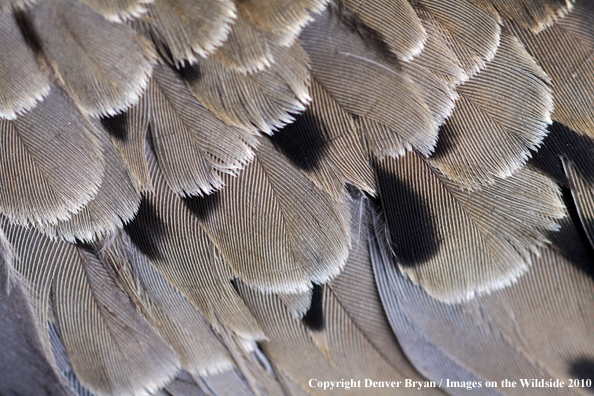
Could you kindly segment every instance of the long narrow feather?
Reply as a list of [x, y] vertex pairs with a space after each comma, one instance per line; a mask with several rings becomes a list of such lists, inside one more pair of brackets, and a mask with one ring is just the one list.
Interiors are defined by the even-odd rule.
[[58, 371], [54, 361], [45, 348], [41, 335], [42, 331], [24, 280], [13, 267], [14, 254], [8, 241], [0, 228], [0, 342], [2, 346], [2, 352], [0, 356], [0, 393], [8, 395], [35, 395], [60, 396], [73, 394], [66, 384], [65, 380]]

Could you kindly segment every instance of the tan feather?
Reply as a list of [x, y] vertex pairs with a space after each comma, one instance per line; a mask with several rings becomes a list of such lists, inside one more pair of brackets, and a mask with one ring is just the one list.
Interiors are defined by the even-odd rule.
[[[427, 154], [431, 152], [437, 139], [437, 128], [430, 109], [423, 99], [423, 93], [407, 73], [402, 73], [402, 67], [394, 55], [384, 49], [381, 43], [368, 34], [359, 35], [345, 20], [336, 8], [332, 7], [314, 20], [302, 33], [301, 40], [312, 62], [312, 75], [328, 92], [333, 99], [351, 114], [366, 117], [383, 124], [395, 131], [407, 145], [415, 147]], [[380, 157], [393, 153], [378, 152]], [[357, 21], [348, 21], [352, 25]]]
[[349, 216], [344, 198], [337, 202], [317, 187], [303, 175], [266, 140], [262, 140], [258, 149], [256, 159], [246, 167], [238, 178], [226, 177], [225, 182], [227, 186], [216, 195], [190, 201], [195, 211], [202, 220], [203, 226], [233, 270], [233, 275], [261, 290], [287, 293], [303, 292], [311, 288], [311, 282], [322, 283], [337, 275], [344, 264], [348, 250], [348, 232]]
[[428, 37], [424, 28], [409, 2], [402, 0], [379, 2], [373, 2], [358, 0], [344, 0], [343, 4], [347, 6], [349, 11], [353, 12], [361, 21], [374, 30], [389, 47], [391, 51], [397, 55], [400, 59], [407, 61], [411, 60], [420, 53]]
[[571, 10], [575, 0], [514, 0], [510, 1], [504, 0], [468, 0], [495, 16], [499, 13], [502, 17], [511, 20], [525, 28], [537, 33], [550, 26], [559, 19], [565, 16]]
[[124, 25], [109, 22], [85, 6], [74, 0], [45, 0], [30, 10], [33, 31], [29, 32], [37, 40], [43, 54], [59, 80], [77, 105], [87, 114], [93, 116], [114, 115], [137, 102], [149, 79], [155, 57], [154, 51], [148, 42]]
[[12, 120], [16, 118], [16, 115], [24, 113], [36, 106], [50, 92], [50, 86], [46, 75], [40, 68], [36, 60], [34, 52], [28, 47], [26, 41], [21, 35], [16, 21], [13, 16], [7, 13], [0, 13], [0, 51], [3, 55], [0, 59], [0, 118]]
[[156, 0], [152, 3], [147, 5], [147, 14], [134, 26], [140, 31], [148, 35], [169, 50], [175, 64], [193, 63], [197, 61], [199, 57], [204, 57], [213, 52], [227, 39], [232, 23], [236, 16], [236, 9], [234, 3], [230, 0], [201, 0], [197, 1], [181, 0]]
[[270, 134], [275, 130], [293, 121], [291, 113], [303, 111], [310, 98], [308, 91], [309, 77], [307, 56], [299, 45], [295, 44], [290, 48], [279, 47], [271, 44], [270, 49], [275, 62], [271, 67], [261, 72], [248, 75], [228, 70], [214, 59], [210, 58], [199, 61], [192, 75], [199, 78], [186, 79], [190, 90], [199, 101], [219, 118], [230, 125], [241, 127], [253, 133], [260, 131]]
[[140, 199], [134, 179], [130, 177], [122, 160], [106, 132], [98, 122], [94, 122], [93, 133], [102, 146], [104, 162], [104, 171], [103, 180], [97, 191], [95, 197], [78, 212], [74, 214], [67, 220], [60, 221], [56, 224], [45, 224], [41, 227], [46, 234], [52, 236], [58, 236], [72, 243], [79, 241], [92, 242], [114, 233], [120, 229], [136, 215], [140, 203]]
[[[495, 57], [483, 71], [458, 88], [460, 98], [452, 115], [440, 129], [439, 142], [429, 162], [451, 178], [467, 188], [476, 188], [481, 185], [493, 183], [495, 177], [504, 178], [508, 177], [525, 164], [530, 155], [530, 150], [537, 150], [547, 132], [547, 125], [551, 123], [550, 115], [553, 108], [553, 100], [550, 79], [526, 52], [521, 44], [507, 32], [501, 35], [501, 43]], [[527, 111], [517, 113], [513, 110], [523, 106]]]
[[222, 173], [236, 174], [253, 156], [253, 148], [256, 142], [252, 136], [241, 129], [228, 126], [200, 104], [190, 93], [184, 83], [169, 66], [157, 66], [153, 78], [140, 106], [149, 109], [151, 138], [158, 163], [171, 189], [182, 196], [210, 194], [223, 186]]
[[242, 14], [241, 8], [228, 36], [224, 44], [212, 55], [221, 65], [241, 73], [252, 73], [262, 71], [271, 65], [275, 61], [272, 55], [267, 38], [263, 33], [259, 32], [250, 25]]
[[225, 328], [247, 339], [261, 339], [263, 335], [255, 320], [236, 294], [230, 282], [231, 276], [227, 266], [216, 247], [204, 230], [199, 220], [184, 201], [169, 188], [157, 165], [156, 159], [151, 154], [148, 163], [154, 191], [144, 193], [137, 217], [124, 228], [137, 248], [170, 284], [198, 309], [216, 331], [221, 332]]
[[[481, 381], [483, 389], [486, 381], [516, 381], [518, 389], [509, 389], [509, 394], [558, 395], [585, 394], [584, 389], [568, 387], [570, 379], [589, 378], [587, 356], [591, 356], [592, 342], [591, 326], [592, 280], [561, 254], [550, 248], [541, 250], [541, 257], [533, 256], [532, 270], [509, 287], [461, 304], [448, 305], [433, 300], [422, 290], [403, 277], [389, 260], [375, 261], [374, 266], [382, 299], [393, 327], [408, 357], [428, 378], [473, 381]], [[521, 378], [553, 382], [556, 378], [565, 381], [564, 388], [521, 386]], [[475, 393], [482, 390], [474, 387]]]
[[530, 254], [546, 241], [543, 232], [547, 229], [556, 229], [555, 219], [564, 216], [558, 190], [555, 184], [536, 171], [524, 168], [511, 177], [475, 192], [467, 191], [430, 166], [421, 155], [410, 153], [398, 160], [388, 159], [377, 163], [376, 169], [382, 205], [384, 210], [389, 248], [395, 256], [401, 271], [426, 290], [429, 295], [440, 300], [450, 302], [470, 299], [476, 295], [507, 286], [528, 270], [531, 261]]
[[101, 144], [97, 139], [92, 125], [72, 105], [59, 88], [53, 87], [47, 98], [32, 110], [13, 121], [0, 120], [0, 185], [0, 211], [11, 220], [23, 224], [30, 222], [38, 224], [50, 223], [54, 224], [59, 220], [67, 220], [91, 200], [97, 193], [104, 174], [104, 161]]
[[526, 47], [527, 51], [534, 57], [547, 74], [551, 77], [555, 102], [555, 107], [552, 118], [564, 124], [579, 133], [594, 137], [594, 113], [593, 109], [594, 101], [594, 64], [591, 58], [591, 52], [594, 47], [593, 14], [594, 7], [587, 1], [577, 1], [576, 9], [567, 20], [561, 21], [536, 35], [526, 30], [510, 24], [511, 30]]

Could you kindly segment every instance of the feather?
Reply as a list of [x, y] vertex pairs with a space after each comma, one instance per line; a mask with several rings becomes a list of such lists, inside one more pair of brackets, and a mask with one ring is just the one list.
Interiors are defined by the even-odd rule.
[[263, 33], [259, 32], [251, 26], [243, 15], [240, 9], [227, 39], [223, 45], [217, 49], [213, 56], [221, 65], [235, 71], [242, 73], [250, 73], [259, 72], [269, 67], [275, 61], [272, 55], [267, 38]]
[[0, 106], [0, 118], [14, 120], [18, 114], [22, 114], [32, 109], [50, 92], [50, 86], [46, 75], [40, 68], [36, 60], [34, 52], [28, 47], [26, 39], [21, 35], [17, 22], [14, 17], [7, 13], [0, 13], [0, 51], [3, 55], [0, 61]]
[[190, 93], [181, 79], [166, 65], [155, 68], [153, 79], [140, 106], [148, 108], [150, 119], [151, 140], [160, 167], [171, 189], [182, 196], [210, 194], [223, 186], [222, 173], [236, 174], [253, 156], [252, 148], [256, 143], [253, 137], [243, 130], [226, 125], [198, 102]]
[[539, 172], [525, 168], [519, 171], [513, 176], [475, 192], [466, 191], [429, 165], [423, 157], [414, 153], [410, 153], [399, 160], [387, 159], [375, 165], [386, 224], [378, 227], [384, 227], [390, 249], [394, 255], [401, 271], [426, 290], [429, 295], [440, 300], [450, 302], [470, 299], [476, 294], [480, 294], [507, 286], [528, 270], [531, 260], [529, 252], [534, 251], [546, 241], [543, 232], [548, 229], [557, 229], [554, 219], [563, 217], [562, 204], [557, 186]]
[[431, 33], [428, 39], [435, 40], [442, 36], [442, 45], [454, 52], [459, 62], [460, 67], [464, 70], [467, 76], [461, 79], [464, 80], [473, 76], [485, 67], [486, 63], [491, 61], [494, 57], [499, 44], [501, 29], [498, 20], [466, 0], [454, 0], [446, 2], [435, 0], [417, 0], [413, 4], [427, 31]]
[[261, 290], [290, 293], [304, 292], [312, 287], [311, 282], [322, 283], [337, 275], [344, 264], [348, 251], [348, 211], [344, 198], [338, 203], [318, 188], [306, 178], [266, 140], [261, 141], [256, 158], [237, 178], [227, 177], [225, 181], [227, 187], [215, 195], [189, 201], [195, 213], [199, 216], [206, 231], [215, 243], [236, 277]]
[[276, 37], [276, 43], [283, 46], [288, 46], [292, 45], [303, 27], [313, 19], [311, 13], [319, 13], [326, 7], [328, 0], [255, 0], [243, 1], [236, 1], [237, 9], [253, 27], [269, 36]]
[[146, 13], [146, 5], [154, 1], [155, 0], [81, 0], [81, 2], [96, 12], [100, 14], [109, 21], [114, 22], [123, 22], [133, 18], [137, 18]]
[[217, 332], [223, 331], [223, 327], [247, 339], [259, 339], [263, 337], [260, 329], [255, 320], [235, 292], [230, 282], [230, 273], [217, 248], [206, 233], [201, 223], [182, 199], [171, 191], [159, 170], [155, 158], [150, 156], [148, 163], [154, 191], [144, 193], [138, 214], [124, 229], [136, 247], [171, 285], [175, 288], [190, 302], [195, 306]]
[[[291, 315], [290, 311], [285, 308], [278, 297], [257, 292], [240, 283], [239, 292], [261, 324], [269, 339], [261, 343], [262, 349], [273, 365], [275, 371], [295, 387], [299, 387], [308, 394], [320, 394], [325, 391], [322, 385], [323, 381], [333, 381], [335, 386], [331, 391], [340, 394], [365, 391], [363, 379], [358, 385], [362, 389], [357, 389], [357, 380], [367, 378], [388, 379], [394, 383], [401, 381], [400, 393], [417, 393], [417, 389], [403, 388], [402, 384], [406, 374], [396, 371], [366, 338], [349, 316], [335, 296], [328, 287], [323, 287], [321, 307], [325, 317], [323, 330], [312, 330]], [[394, 389], [381, 389], [377, 388], [372, 390], [378, 394], [393, 394]], [[438, 389], [428, 389], [425, 394], [440, 394]], [[320, 344], [320, 339], [325, 339], [326, 345]], [[355, 379], [353, 384], [349, 378]]]
[[559, 19], [564, 17], [572, 8], [575, 0], [514, 0], [510, 1], [504, 0], [468, 0], [495, 16], [499, 14], [505, 18], [513, 21], [524, 28], [537, 33], [550, 26]]
[[181, 65], [186, 62], [193, 63], [197, 61], [199, 57], [205, 57], [215, 51], [227, 38], [233, 21], [236, 17], [236, 9], [234, 3], [230, 0], [202, 0], [198, 1], [180, 0], [157, 0], [146, 6], [148, 14], [133, 25], [136, 29], [156, 41], [158, 46], [164, 46], [169, 52], [175, 65]]
[[345, 0], [343, 4], [347, 6], [347, 10], [354, 13], [364, 24], [370, 28], [389, 46], [390, 50], [402, 60], [407, 61], [411, 60], [420, 53], [428, 37], [427, 33], [413, 9], [408, 2], [403, 0], [380, 2], [370, 2], [358, 0]]
[[60, 237], [72, 243], [79, 241], [91, 242], [113, 233], [120, 229], [136, 215], [140, 202], [140, 196], [137, 192], [134, 180], [130, 177], [122, 160], [106, 132], [98, 122], [94, 122], [95, 137], [101, 142], [105, 166], [103, 181], [99, 187], [96, 196], [80, 211], [67, 220], [61, 221], [54, 225], [46, 224], [42, 228], [47, 235]]
[[44, 346], [38, 321], [27, 290], [26, 282], [13, 267], [12, 263], [15, 258], [12, 249], [3, 232], [0, 229], [0, 341], [2, 345], [3, 351], [0, 355], [0, 393], [8, 395], [72, 395], [72, 394]]
[[107, 270], [94, 254], [58, 242], [56, 248], [62, 256], [63, 261], [56, 275], [53, 291], [53, 303], [59, 328], [71, 363], [82, 383], [93, 392], [100, 394], [119, 394], [124, 395], [147, 394], [161, 387], [170, 380], [179, 367], [179, 357], [160, 335], [138, 314], [128, 296], [117, 287]]
[[121, 157], [128, 171], [128, 173], [134, 180], [140, 191], [147, 191], [152, 190], [152, 186], [149, 173], [147, 161], [147, 141], [149, 137], [149, 109], [141, 104], [132, 107], [127, 111], [115, 116], [101, 118], [101, 123], [107, 132], [110, 134], [112, 142], [118, 150]]
[[570, 160], [563, 158], [563, 166], [570, 182], [572, 195], [582, 225], [588, 237], [590, 244], [594, 247], [594, 209], [593, 205], [594, 191], [594, 187], [591, 183], [587, 182], [577, 169], [577, 168]]
[[[565, 381], [565, 388], [522, 388], [518, 394], [581, 394], [581, 390], [567, 388], [569, 378], [590, 378], [584, 371], [592, 354], [591, 316], [592, 294], [589, 290], [593, 287], [592, 279], [572, 265], [570, 261], [551, 248], [544, 248], [540, 257], [534, 256], [532, 270], [510, 287], [462, 304], [448, 305], [433, 300], [422, 290], [403, 277], [389, 259], [374, 259], [374, 267], [382, 299], [394, 330], [411, 361], [430, 379], [444, 378], [453, 381], [481, 381], [484, 387], [485, 381], [515, 381], [519, 387], [522, 378], [551, 381], [558, 379]], [[515, 389], [475, 389], [476, 394], [497, 394]], [[462, 394], [461, 389], [449, 388], [451, 394]], [[551, 315], [558, 319], [551, 322]]]
[[61, 83], [77, 105], [85, 114], [93, 116], [114, 115], [137, 102], [148, 82], [155, 57], [154, 51], [148, 42], [124, 25], [109, 22], [85, 6], [74, 0], [45, 0], [30, 10], [27, 16], [31, 21], [31, 34], [38, 43], [40, 50]]
[[212, 331], [203, 315], [177, 289], [167, 282], [155, 267], [148, 261], [146, 257], [135, 248], [126, 234], [117, 234], [113, 241], [102, 250], [102, 254], [114, 261], [119, 269], [119, 277], [122, 278], [122, 269], [131, 266], [134, 282], [128, 285], [129, 289], [135, 289], [137, 298], [145, 307], [143, 313], [147, 319], [159, 332], [176, 351], [180, 356], [182, 369], [192, 374], [199, 375], [205, 375], [216, 374], [234, 367], [228, 351]]
[[380, 300], [373, 272], [371, 254], [376, 253], [369, 248], [369, 230], [371, 217], [369, 199], [351, 189], [351, 212], [353, 216], [353, 222], [351, 227], [352, 245], [344, 270], [340, 275], [327, 284], [328, 286], [357, 328], [389, 364], [400, 374], [401, 378], [417, 381], [425, 380], [410, 363], [404, 354], [391, 328]]
[[50, 240], [31, 228], [26, 229], [4, 221], [4, 229], [19, 258], [16, 267], [32, 286], [33, 300], [39, 322], [44, 324], [43, 346], [50, 355], [51, 350], [47, 328], [51, 306], [71, 364], [83, 384], [97, 394], [142, 394], [144, 389], [156, 389], [163, 385], [176, 370], [180, 360], [169, 346], [134, 309], [129, 299], [115, 284], [101, 261], [93, 254], [65, 242]]
[[191, 69], [186, 80], [192, 93], [199, 101], [219, 118], [230, 125], [240, 127], [254, 133], [259, 130], [270, 135], [275, 130], [293, 121], [291, 114], [302, 111], [310, 100], [308, 91], [309, 79], [307, 56], [299, 45], [295, 44], [290, 49], [270, 44], [270, 50], [275, 61], [271, 67], [261, 72], [247, 75], [227, 69], [214, 59], [210, 58], [200, 60], [195, 67]]
[[[312, 76], [327, 90], [331, 97], [349, 113], [366, 117], [385, 125], [394, 131], [406, 145], [412, 146], [427, 154], [431, 152], [437, 139], [437, 128], [430, 109], [423, 99], [423, 93], [406, 73], [402, 72], [400, 63], [383, 45], [363, 28], [363, 33], [358, 34], [352, 25], [357, 22], [344, 19], [348, 16], [339, 15], [339, 11], [332, 7], [319, 16], [303, 30], [301, 37], [302, 43], [312, 62]], [[375, 153], [381, 157], [392, 153], [387, 150]]]
[[20, 116], [14, 121], [0, 120], [0, 197], [0, 211], [12, 221], [22, 224], [29, 222], [37, 224], [50, 223], [54, 224], [59, 220], [66, 220], [88, 203], [97, 193], [104, 174], [104, 165], [101, 144], [97, 139], [92, 125], [70, 104], [62, 91], [54, 86], [46, 99], [26, 114]]
[[[591, 57], [591, 53], [594, 46], [594, 39], [592, 5], [587, 1], [578, 1], [570, 17], [557, 23], [538, 34], [534, 34], [510, 23], [511, 30], [525, 46], [528, 51], [551, 78], [554, 89], [555, 108], [552, 116], [553, 120], [560, 122], [579, 133], [594, 137], [594, 111], [592, 110], [594, 102], [594, 87], [593, 83], [594, 67]], [[563, 58], [563, 62], [558, 61]]]
[[306, 111], [295, 116], [295, 121], [275, 133], [271, 139], [274, 145], [298, 168], [310, 178], [318, 187], [322, 188], [337, 200], [344, 194], [345, 180], [360, 189], [375, 194], [375, 182], [372, 170], [368, 163], [362, 137], [352, 119], [328, 94], [317, 82], [312, 81], [311, 92], [312, 100]]
[[[496, 177], [503, 178], [508, 177], [525, 164], [530, 155], [530, 150], [536, 150], [546, 134], [553, 106], [553, 100], [548, 76], [540, 69], [518, 41], [507, 32], [501, 35], [501, 43], [495, 57], [482, 72], [458, 88], [460, 98], [452, 115], [440, 129], [439, 140], [435, 151], [428, 162], [440, 170], [450, 178], [468, 188], [475, 188], [481, 185], [493, 183]], [[527, 111], [514, 113], [515, 108], [524, 107]]]

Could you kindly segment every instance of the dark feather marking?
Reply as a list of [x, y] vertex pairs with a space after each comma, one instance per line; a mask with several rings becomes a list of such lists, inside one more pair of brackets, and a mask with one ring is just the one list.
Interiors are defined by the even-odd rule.
[[[594, 379], [594, 358], [582, 357], [571, 363], [570, 374], [581, 379], [585, 380], [590, 379]], [[594, 388], [590, 387], [591, 388], [586, 388], [590, 393], [594, 393]]]
[[455, 148], [457, 144], [456, 139], [457, 134], [453, 133], [451, 129], [447, 121], [439, 127], [437, 144], [434, 151], [431, 155], [431, 158], [437, 159], [441, 159], [445, 157]]
[[324, 122], [313, 114], [308, 108], [306, 111], [296, 116], [294, 122], [287, 125], [270, 137], [275, 146], [299, 168], [305, 171], [312, 171], [319, 167], [320, 162], [328, 146], [328, 142], [325, 138], [326, 134], [326, 126]]
[[[567, 230], [567, 226], [561, 228], [560, 232], [552, 232], [548, 235], [556, 245], [562, 249], [562, 251], [572, 258], [571, 263], [594, 279], [594, 248], [590, 242], [585, 229], [579, 217], [577, 209], [571, 193], [570, 189], [566, 187], [561, 188], [563, 202], [566, 207], [573, 230]], [[563, 233], [571, 232], [572, 238], [564, 237]], [[575, 238], [576, 233], [579, 238]]]
[[124, 142], [128, 139], [127, 121], [128, 115], [126, 112], [122, 112], [122, 113], [114, 116], [102, 117], [100, 121], [109, 134], [118, 140]]
[[200, 197], [201, 196], [196, 196], [185, 198], [183, 200], [187, 208], [198, 218], [203, 221], [207, 221], [211, 214], [219, 207], [220, 203], [220, 191], [213, 192], [214, 193]]
[[309, 329], [313, 331], [320, 331], [324, 330], [325, 326], [323, 307], [323, 291], [324, 293], [323, 284], [322, 286], [315, 284], [313, 286], [312, 298], [310, 307], [302, 319], [302, 323]]
[[564, 156], [573, 162], [584, 177], [589, 183], [594, 183], [594, 143], [590, 137], [580, 135], [564, 125], [558, 122], [553, 122], [553, 124], [548, 128], [549, 132], [538, 152], [534, 153], [531, 163], [544, 172], [560, 184], [569, 188], [569, 183], [564, 171], [560, 157]]
[[440, 241], [431, 210], [427, 202], [396, 176], [383, 169], [375, 163], [374, 167], [381, 193], [381, 202], [386, 221], [389, 234], [390, 247], [401, 265], [408, 267], [418, 266], [426, 262], [438, 253]]
[[37, 33], [34, 28], [32, 23], [25, 11], [19, 10], [14, 11], [14, 16], [17, 24], [25, 41], [34, 52], [38, 55], [42, 54], [42, 49], [41, 42]]
[[241, 296], [237, 282], [235, 279], [230, 279], [230, 282], [234, 289], [237, 294], [237, 295]]
[[189, 84], [194, 84], [199, 82], [202, 77], [202, 74], [198, 65], [191, 65], [184, 62], [184, 63], [175, 67], [172, 66], [172, 68], [180, 78]]
[[76, 241], [75, 245], [79, 248], [94, 255], [98, 254], [97, 253], [97, 249], [95, 245], [94, 244], [82, 241], [77, 238]]
[[150, 202], [143, 195], [140, 205], [138, 213], [134, 219], [124, 227], [125, 232], [127, 233], [134, 244], [143, 254], [152, 259], [162, 258], [158, 250], [156, 241], [164, 234], [164, 225], [162, 221], [158, 216], [156, 210]]

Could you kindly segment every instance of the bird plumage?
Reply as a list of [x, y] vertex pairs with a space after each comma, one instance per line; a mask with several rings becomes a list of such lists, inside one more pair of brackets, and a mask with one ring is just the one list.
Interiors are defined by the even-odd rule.
[[[464, 394], [468, 385], [478, 394], [587, 394], [592, 387], [567, 387], [569, 380], [591, 380], [594, 375], [594, 276], [594, 95], [592, 62], [594, 10], [588, 0], [372, 0], [195, 0], [0, 0], [0, 344], [0, 395], [304, 395], [325, 393], [323, 381], [334, 381], [333, 393], [394, 394], [394, 388], [365, 387], [366, 381], [401, 381], [400, 394]], [[565, 380], [565, 388], [504, 388], [502, 380]], [[404, 386], [407, 380], [429, 387]]]

